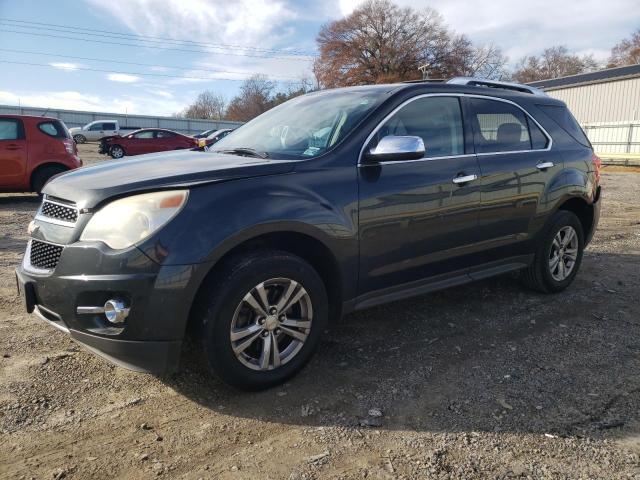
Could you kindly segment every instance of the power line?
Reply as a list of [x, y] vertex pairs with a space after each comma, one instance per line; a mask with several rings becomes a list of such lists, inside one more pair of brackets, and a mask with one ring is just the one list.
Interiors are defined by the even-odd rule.
[[[233, 44], [215, 43], [199, 42], [191, 40], [183, 40], [167, 37], [152, 36], [109, 31], [108, 30], [92, 29], [76, 26], [39, 22], [27, 21], [0, 17], [0, 21], [51, 27], [57, 27], [69, 30], [78, 30], [88, 32], [87, 35], [95, 35], [96, 33], [102, 33], [124, 37], [134, 37], [131, 39], [152, 39], [149, 41], [176, 42], [182, 44], [186, 43], [201, 46], [209, 46], [215, 48], [224, 48], [248, 50], [253, 50], [271, 53], [284, 53], [289, 55], [294, 54], [312, 56], [316, 53], [295, 49], [267, 49], [260, 47]], [[66, 33], [80, 33], [78, 32], [63, 32]]]
[[[242, 79], [219, 77], [205, 77], [183, 76], [157, 73], [137, 72], [127, 72], [92, 68], [75, 66], [69, 71], [75, 71], [77, 70], [93, 72], [117, 74], [135, 76], [148, 76], [168, 78], [190, 79], [197, 80], [205, 80], [214, 81], [218, 80], [225, 81], [243, 81], [247, 79]], [[60, 68], [47, 64], [15, 61], [0, 59], [0, 63], [4, 63], [21, 65], [42, 67], [58, 69], [59, 71]], [[302, 84], [302, 82], [281, 82], [293, 85]]]
[[86, 57], [66, 55], [43, 52], [39, 52], [20, 50], [0, 48], [0, 51], [15, 53], [36, 55], [69, 59], [89, 61], [96, 61], [106, 63], [113, 63], [140, 66], [155, 68], [162, 68], [187, 71], [197, 71], [215, 73], [240, 74], [249, 76], [259, 74], [271, 77], [275, 79], [292, 80], [297, 80], [293, 77], [277, 76], [259, 72], [236, 71], [230, 70], [205, 69], [195, 67], [193, 68], [163, 65], [158, 65], [118, 60]]
[[3, 32], [22, 34], [42, 37], [59, 38], [94, 43], [127, 46], [139, 48], [147, 48], [161, 50], [166, 50], [179, 51], [193, 53], [206, 53], [214, 55], [227, 55], [260, 58], [299, 61], [309, 61], [309, 58], [297, 57], [283, 57], [256, 55], [247, 54], [232, 52], [214, 52], [207, 50], [182, 49], [178, 48], [154, 46], [141, 45], [103, 40], [96, 40], [74, 37], [32, 32], [25, 32], [10, 30], [3, 30]]

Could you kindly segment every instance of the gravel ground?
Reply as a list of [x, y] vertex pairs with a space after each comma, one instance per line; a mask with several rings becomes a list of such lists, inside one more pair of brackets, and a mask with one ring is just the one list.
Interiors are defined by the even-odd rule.
[[[637, 296], [640, 283], [640, 174], [614, 170], [603, 173], [604, 201], [600, 227], [585, 256], [580, 274], [566, 293], [544, 296], [526, 291], [509, 275], [353, 314], [332, 328], [309, 366], [285, 386], [260, 393], [237, 392], [208, 377], [193, 359], [186, 358], [180, 373], [164, 379], [113, 367], [70, 341], [64, 334], [25, 314], [15, 293], [13, 270], [24, 252], [27, 225], [39, 203], [34, 196], [0, 195], [0, 478], [214, 478], [218, 479], [503, 478], [640, 478], [640, 307]], [[86, 164], [96, 160], [95, 145], [82, 145]]]

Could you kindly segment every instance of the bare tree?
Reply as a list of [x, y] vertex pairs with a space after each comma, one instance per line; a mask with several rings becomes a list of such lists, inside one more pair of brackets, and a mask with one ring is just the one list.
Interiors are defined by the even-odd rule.
[[226, 103], [224, 97], [208, 90], [199, 94], [195, 101], [184, 110], [180, 115], [187, 118], [202, 119], [210, 119], [221, 120], [225, 115], [225, 109]]
[[516, 68], [512, 76], [513, 80], [523, 83], [578, 74], [594, 70], [598, 68], [598, 64], [591, 55], [580, 56], [570, 53], [566, 47], [562, 46], [556, 46], [545, 49], [541, 56], [527, 56], [521, 59]]
[[615, 67], [629, 65], [640, 64], [640, 29], [638, 29], [628, 39], [624, 39], [614, 46], [611, 52], [611, 55], [608, 61], [608, 67]]
[[475, 47], [467, 37], [455, 35], [446, 26], [441, 15], [430, 7], [419, 11], [409, 8], [402, 8], [387, 0], [369, 0], [347, 17], [322, 26], [317, 38], [320, 55], [315, 61], [313, 70], [319, 86], [330, 87], [420, 79], [420, 66], [424, 69], [430, 77], [436, 78], [467, 74], [497, 77], [502, 76], [506, 59], [496, 46]]

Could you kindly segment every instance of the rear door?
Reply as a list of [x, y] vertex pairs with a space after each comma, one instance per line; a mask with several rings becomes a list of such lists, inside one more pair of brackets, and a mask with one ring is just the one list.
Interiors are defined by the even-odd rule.
[[[379, 164], [359, 166], [360, 295], [424, 279], [466, 267], [460, 259], [474, 243], [478, 209], [480, 205], [480, 192], [476, 180], [480, 174], [476, 156], [472, 152], [471, 139], [465, 140], [460, 100], [457, 96], [419, 96], [407, 102], [377, 128], [365, 149], [373, 148], [382, 137], [389, 135], [421, 136], [427, 149], [423, 159], [383, 162]], [[458, 177], [468, 177], [468, 182], [458, 183]]]
[[180, 136], [172, 132], [160, 130], [156, 131], [156, 136], [155, 151], [162, 151], [173, 150], [183, 148], [183, 143], [180, 139]]
[[112, 136], [117, 134], [118, 130], [115, 122], [104, 122], [102, 125], [102, 136], [101, 138], [105, 136]]
[[12, 189], [17, 188], [21, 188], [25, 185], [28, 160], [28, 149], [23, 122], [17, 118], [0, 118], [0, 187], [8, 188]]
[[502, 99], [469, 97], [465, 99], [468, 119], [474, 133], [474, 143], [481, 171], [481, 207], [478, 219], [478, 230], [479, 240], [484, 243], [488, 257], [477, 256], [478, 261], [497, 260], [505, 256], [517, 255], [519, 251], [499, 248], [494, 253], [496, 258], [490, 258], [492, 247], [504, 247], [528, 239], [541, 205], [546, 202], [547, 188], [564, 165], [555, 158], [556, 154], [550, 151], [551, 140], [536, 121], [515, 103]]
[[125, 150], [128, 155], [134, 155], [154, 152], [156, 147], [155, 130], [144, 130], [133, 135], [133, 138], [127, 141], [127, 145], [125, 146]]

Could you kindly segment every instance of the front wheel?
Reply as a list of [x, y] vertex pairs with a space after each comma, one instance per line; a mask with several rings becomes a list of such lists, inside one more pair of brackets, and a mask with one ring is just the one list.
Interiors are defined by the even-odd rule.
[[78, 144], [82, 144], [86, 143], [86, 138], [84, 135], [80, 134], [77, 134], [73, 136], [74, 141]]
[[110, 155], [113, 159], [117, 159], [122, 158], [125, 154], [125, 153], [122, 147], [118, 145], [113, 145], [110, 149], [109, 151]]
[[281, 383], [299, 371], [311, 357], [327, 324], [328, 312], [326, 289], [317, 272], [304, 260], [290, 253], [268, 250], [232, 259], [215, 278], [205, 284], [199, 297], [196, 313], [205, 355], [212, 370], [227, 383], [240, 388], [252, 390], [264, 389]]
[[546, 231], [537, 248], [533, 264], [523, 272], [523, 281], [530, 288], [546, 293], [553, 293], [562, 291], [572, 283], [580, 267], [584, 248], [584, 235], [581, 223], [574, 213], [562, 210], [555, 213]]

